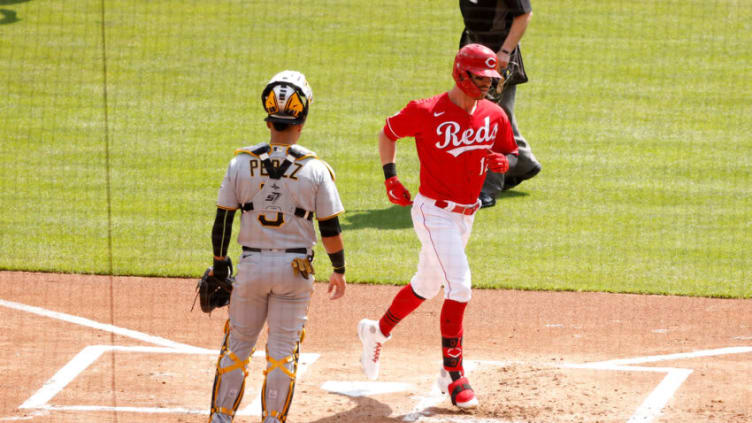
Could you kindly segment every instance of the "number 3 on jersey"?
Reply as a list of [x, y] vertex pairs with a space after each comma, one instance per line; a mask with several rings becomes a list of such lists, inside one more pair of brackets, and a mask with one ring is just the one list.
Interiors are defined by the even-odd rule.
[[278, 227], [282, 226], [285, 222], [284, 221], [284, 215], [280, 212], [276, 212], [276, 220], [268, 220], [265, 214], [260, 214], [258, 217], [259, 222], [264, 226], [269, 227]]

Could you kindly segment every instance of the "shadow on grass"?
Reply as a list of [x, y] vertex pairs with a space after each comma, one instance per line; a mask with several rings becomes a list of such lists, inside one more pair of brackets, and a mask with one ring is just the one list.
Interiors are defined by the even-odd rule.
[[497, 195], [497, 201], [507, 198], [526, 197], [530, 195], [529, 193], [525, 192], [517, 191], [513, 190], [509, 190], [507, 191], [503, 191]]
[[[0, 25], [11, 24], [19, 21], [16, 11], [7, 9], [0, 9]], [[31, 0], [0, 0], [0, 6], [6, 6], [23, 3], [30, 1]]]
[[14, 23], [19, 21], [19, 20], [16, 15], [16, 12], [11, 10], [4, 9], [0, 9], [0, 25], [2, 25]]
[[346, 230], [370, 228], [387, 229], [397, 229], [412, 228], [412, 223], [410, 213], [410, 207], [403, 207], [395, 205], [386, 209], [358, 210], [348, 211], [346, 215], [348, 221], [342, 224], [342, 228]]
[[[369, 228], [386, 229], [399, 229], [412, 228], [413, 225], [410, 214], [410, 207], [404, 207], [394, 205], [385, 209], [359, 210], [346, 211], [347, 222], [342, 224], [343, 229], [348, 230]], [[497, 202], [496, 207], [503, 206], [503, 200], [511, 198], [524, 197], [531, 195], [525, 192], [511, 190], [502, 192], [497, 197]]]

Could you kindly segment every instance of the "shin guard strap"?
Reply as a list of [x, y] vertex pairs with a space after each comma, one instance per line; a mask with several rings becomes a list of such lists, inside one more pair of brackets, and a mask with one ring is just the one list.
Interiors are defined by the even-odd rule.
[[[296, 375], [298, 366], [300, 346], [299, 340], [292, 355], [279, 360], [269, 357], [268, 347], [266, 353], [267, 359], [272, 365], [263, 372], [264, 376], [264, 381], [261, 394], [262, 410], [262, 415], [264, 418], [270, 416], [277, 418], [281, 423], [285, 423], [293, 397], [294, 392]], [[287, 396], [282, 411], [272, 410], [268, 410], [266, 402], [267, 376], [274, 368], [278, 368], [287, 374], [290, 378]], [[290, 371], [283, 365], [291, 361], [293, 364], [293, 372]]]

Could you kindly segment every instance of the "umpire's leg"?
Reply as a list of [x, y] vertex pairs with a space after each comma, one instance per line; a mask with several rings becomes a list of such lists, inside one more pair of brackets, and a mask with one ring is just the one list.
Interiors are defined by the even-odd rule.
[[514, 113], [516, 90], [516, 85], [509, 85], [504, 87], [499, 105], [503, 108], [508, 115], [518, 149], [519, 156], [516, 162], [510, 162], [510, 167], [506, 174], [501, 174], [489, 171], [481, 191], [494, 197], [501, 191], [510, 189], [518, 185], [525, 180], [536, 176], [540, 171], [542, 167], [535, 157], [529, 144], [519, 131]]

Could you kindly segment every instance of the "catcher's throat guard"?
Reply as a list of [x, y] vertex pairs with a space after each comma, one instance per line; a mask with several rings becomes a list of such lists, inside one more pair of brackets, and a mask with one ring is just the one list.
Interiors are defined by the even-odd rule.
[[198, 282], [196, 288], [197, 291], [191, 311], [195, 306], [196, 299], [198, 299], [200, 304], [201, 310], [205, 313], [211, 313], [214, 309], [223, 307], [229, 304], [235, 278], [229, 275], [226, 279], [220, 279], [214, 276], [212, 271], [213, 267], [208, 267]]

